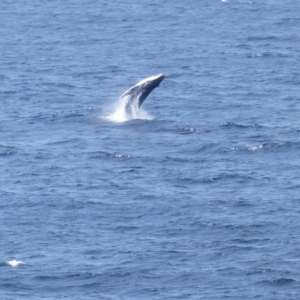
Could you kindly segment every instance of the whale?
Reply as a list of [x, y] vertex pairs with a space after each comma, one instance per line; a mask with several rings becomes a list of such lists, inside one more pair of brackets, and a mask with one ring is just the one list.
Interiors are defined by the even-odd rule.
[[149, 77], [142, 80], [126, 91], [120, 96], [120, 100], [125, 102], [125, 113], [127, 118], [134, 118], [136, 115], [140, 107], [151, 92], [157, 87], [158, 87], [165, 77], [165, 75], [161, 74], [158, 75]]

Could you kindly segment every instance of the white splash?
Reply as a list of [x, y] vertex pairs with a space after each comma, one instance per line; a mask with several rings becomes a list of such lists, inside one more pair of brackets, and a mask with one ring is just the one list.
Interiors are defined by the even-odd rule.
[[126, 111], [125, 110], [125, 106], [126, 102], [124, 101], [120, 101], [124, 99], [119, 99], [119, 100], [113, 112], [104, 118], [107, 120], [113, 122], [123, 122], [127, 121]]
[[[126, 112], [125, 106], [129, 98], [125, 97], [124, 98], [120, 98], [113, 112], [104, 118], [109, 121], [118, 123], [125, 122], [130, 120], [137, 119], [151, 120], [154, 118], [151, 116], [145, 111], [141, 108], [136, 107], [132, 107], [132, 111], [130, 117]], [[135, 103], [135, 101], [132, 102]]]
[[16, 267], [20, 265], [24, 265], [25, 263], [21, 261], [16, 260], [12, 260], [10, 261], [6, 261], [7, 264], [12, 267]]

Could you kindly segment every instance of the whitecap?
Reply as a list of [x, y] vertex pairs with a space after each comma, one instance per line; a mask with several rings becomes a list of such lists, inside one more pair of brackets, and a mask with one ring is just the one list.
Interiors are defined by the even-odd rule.
[[249, 145], [248, 150], [254, 152], [262, 150], [264, 147], [263, 145], [257, 145], [259, 146], [255, 145], [252, 145], [254, 146], [250, 146]]
[[10, 261], [6, 261], [7, 264], [12, 267], [17, 267], [17, 266], [25, 264], [24, 262], [16, 260], [12, 260]]

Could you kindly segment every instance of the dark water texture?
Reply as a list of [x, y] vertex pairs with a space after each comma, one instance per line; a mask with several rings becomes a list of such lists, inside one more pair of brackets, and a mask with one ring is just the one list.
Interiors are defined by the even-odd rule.
[[[3, 300], [28, 299], [127, 299], [300, 299], [299, 195], [300, 189], [300, 126], [299, 109], [300, 1], [159, 1], [155, 0], [131, 1], [14, 1], [2, 0], [0, 4], [0, 105], [0, 295]], [[118, 96], [139, 80], [163, 72], [166, 76], [161, 86], [150, 95], [142, 106], [149, 118], [117, 123], [105, 119], [115, 108]], [[16, 267], [11, 266], [13, 260], [23, 262]]]

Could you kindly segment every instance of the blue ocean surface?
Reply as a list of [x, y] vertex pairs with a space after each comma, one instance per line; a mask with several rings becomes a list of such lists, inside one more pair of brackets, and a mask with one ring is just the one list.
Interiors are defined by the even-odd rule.
[[[0, 167], [0, 300], [53, 300], [66, 299], [101, 300], [158, 299], [300, 299], [300, 32], [300, 2], [295, 0], [202, 0], [172, 1], [144, 0], [140, 1], [50, 0], [13, 1], [1, 0], [0, 5]], [[161, 85], [150, 94], [142, 106], [138, 118], [123, 121], [116, 117], [120, 95], [140, 80], [161, 73], [166, 76]]]

